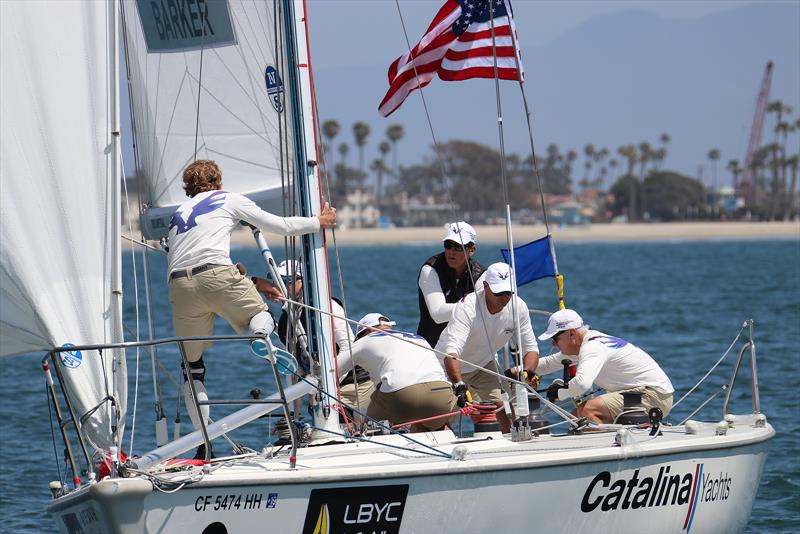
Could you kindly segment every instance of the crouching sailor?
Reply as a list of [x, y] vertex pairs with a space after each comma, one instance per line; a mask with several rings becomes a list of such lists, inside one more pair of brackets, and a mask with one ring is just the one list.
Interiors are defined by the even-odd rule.
[[[318, 217], [279, 217], [262, 210], [246, 196], [222, 191], [222, 174], [216, 163], [210, 160], [197, 160], [187, 166], [183, 174], [184, 190], [189, 199], [177, 208], [169, 224], [168, 282], [169, 300], [172, 305], [174, 330], [177, 336], [211, 336], [215, 317], [221, 316], [240, 334], [249, 329], [256, 335], [270, 335], [274, 328], [274, 321], [259, 293], [263, 292], [273, 298], [282, 296], [279, 290], [264, 280], [253, 281], [240, 273], [230, 259], [230, 236], [241, 220], [278, 235], [303, 235], [334, 226], [336, 222], [336, 211], [326, 203]], [[208, 405], [203, 406], [199, 415], [190, 396], [186, 375], [191, 375], [198, 400], [208, 400], [204, 385], [205, 369], [202, 358], [203, 350], [211, 345], [210, 341], [186, 342], [186, 356], [190, 367], [189, 372], [184, 370], [184, 394], [188, 411], [195, 428], [199, 428], [201, 417], [208, 423]], [[252, 342], [253, 351], [260, 354], [267, 350], [263, 338]], [[207, 457], [205, 446], [198, 448], [197, 457]]]
[[440, 416], [444, 417], [412, 424], [412, 432], [441, 429], [446, 427], [448, 416], [454, 410], [456, 399], [451, 386], [438, 359], [427, 342], [420, 335], [392, 330], [396, 323], [384, 315], [377, 313], [369, 313], [360, 320], [351, 352], [341, 353], [338, 358], [339, 376], [344, 376], [354, 363], [366, 369], [377, 388], [371, 395], [367, 416], [378, 421], [387, 420], [393, 425]]
[[668, 377], [651, 356], [628, 341], [591, 329], [574, 310], [564, 309], [550, 315], [547, 331], [538, 338], [544, 341], [549, 339], [560, 352], [539, 359], [536, 371], [540, 376], [563, 369], [562, 361], [566, 356], [576, 364], [576, 373], [567, 386], [556, 384], [548, 394], [554, 398], [557, 391], [558, 400], [579, 397], [590, 389], [594, 382], [609, 393], [587, 400], [580, 409], [580, 415], [596, 422], [611, 423], [623, 410], [623, 393], [630, 391], [641, 392], [642, 403], [646, 409], [657, 407], [667, 416], [672, 406], [674, 389]]

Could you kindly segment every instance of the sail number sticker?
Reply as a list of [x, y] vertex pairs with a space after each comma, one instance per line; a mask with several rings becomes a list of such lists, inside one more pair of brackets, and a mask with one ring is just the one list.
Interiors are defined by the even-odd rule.
[[354, 532], [392, 534], [399, 533], [409, 487], [405, 485], [349, 487], [341, 487], [311, 490], [303, 531], [304, 534], [356, 533]]
[[[77, 350], [71, 351], [65, 351], [60, 353], [61, 360], [64, 365], [69, 368], [76, 368], [80, 366], [82, 362], [82, 355], [81, 351]], [[66, 343], [61, 346], [66, 347], [72, 347], [76, 345], [70, 343]]]
[[248, 494], [204, 495], [197, 497], [194, 504], [194, 508], [196, 512], [216, 511], [225, 510], [244, 510], [273, 509], [277, 507], [278, 493], [271, 493], [267, 494], [257, 493], [250, 493]]
[[280, 113], [284, 110], [283, 101], [284, 86], [277, 70], [272, 66], [270, 65], [265, 68], [265, 72], [264, 74], [267, 94], [269, 95], [271, 103], [276, 112]]

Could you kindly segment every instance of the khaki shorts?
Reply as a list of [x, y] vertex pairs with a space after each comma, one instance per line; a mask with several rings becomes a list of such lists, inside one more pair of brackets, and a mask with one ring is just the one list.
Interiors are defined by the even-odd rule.
[[345, 384], [340, 387], [341, 396], [343, 403], [354, 409], [358, 410], [362, 413], [367, 413], [370, 403], [371, 396], [375, 390], [375, 385], [371, 380], [367, 379], [358, 383], [358, 389], [356, 389], [356, 383]]
[[610, 413], [613, 421], [623, 411], [624, 401], [622, 393], [630, 391], [642, 393], [642, 404], [646, 410], [655, 407], [659, 408], [663, 413], [663, 417], [666, 417], [671, 411], [673, 400], [673, 393], [661, 393], [650, 387], [640, 387], [622, 391], [602, 394], [599, 398], [603, 400]]
[[[451, 384], [447, 382], [436, 381], [412, 385], [390, 393], [384, 393], [377, 389], [373, 392], [367, 414], [368, 416], [379, 421], [387, 420], [393, 425], [405, 423], [439, 415], [449, 414], [455, 410], [456, 400]], [[434, 420], [418, 423], [429, 430], [435, 430], [440, 428], [448, 422], [448, 417], [442, 417]]]
[[[498, 404], [502, 403], [501, 390], [500, 382], [498, 377], [479, 370], [466, 373], [462, 373], [462, 381], [467, 385], [474, 402], [485, 401], [489, 401]], [[482, 368], [497, 373], [499, 368], [493, 359]]]
[[[173, 308], [173, 325], [176, 336], [207, 336], [213, 334], [214, 318], [219, 316], [225, 319], [239, 335], [249, 327], [250, 320], [257, 314], [268, 308], [250, 279], [240, 274], [234, 265], [217, 267], [188, 277], [174, 278], [169, 281], [169, 300]], [[187, 358], [191, 362], [197, 361], [202, 355], [203, 349], [212, 346], [211, 341], [186, 343]]]

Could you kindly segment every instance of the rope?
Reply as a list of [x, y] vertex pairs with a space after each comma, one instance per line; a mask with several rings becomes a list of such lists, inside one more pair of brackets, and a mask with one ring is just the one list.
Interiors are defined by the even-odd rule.
[[49, 394], [49, 386], [45, 381], [45, 395], [48, 407], [51, 435], [52, 442], [54, 454], [54, 458], [56, 462], [57, 470], [58, 474], [58, 478], [60, 482], [65, 483], [65, 478], [62, 478], [58, 456], [57, 448], [53, 425], [53, 419], [51, 402]]
[[[425, 422], [452, 417], [457, 415], [468, 416], [472, 415], [473, 413], [481, 410], [481, 408], [476, 405], [467, 405], [465, 407], [450, 413], [443, 414], [393, 425], [392, 425], [391, 429], [397, 429], [402, 427], [409, 426]], [[494, 411], [495, 406], [491, 406], [491, 411]]]
[[[129, 453], [133, 453], [136, 424], [136, 419], [138, 403], [139, 374], [140, 354], [140, 350], [137, 346], [135, 351], [136, 357], [133, 405], [131, 420], [131, 425], [129, 447]], [[136, 265], [136, 251], [132, 244], [130, 247], [132, 271], [133, 273], [134, 297], [135, 329], [135, 339], [137, 343], [140, 341], [139, 330], [140, 331], [138, 293], [139, 295], [138, 281]], [[127, 185], [127, 181], [123, 179], [123, 184], [125, 199], [125, 207], [127, 214], [128, 224], [128, 232], [132, 233], [131, 221], [132, 219]]]
[[695, 390], [716, 368], [725, 358], [738, 341], [742, 333], [748, 324], [744, 323], [733, 341], [725, 352], [709, 370], [693, 387], [676, 402], [672, 405], [672, 411], [677, 406]]

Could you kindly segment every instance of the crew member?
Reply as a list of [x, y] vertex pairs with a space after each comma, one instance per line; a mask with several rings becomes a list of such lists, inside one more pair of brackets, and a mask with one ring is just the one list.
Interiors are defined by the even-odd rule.
[[[512, 292], [511, 269], [506, 263], [493, 263], [486, 271], [482, 289], [467, 295], [456, 304], [451, 321], [439, 339], [436, 350], [447, 355], [444, 359], [444, 367], [450, 380], [461, 395], [458, 403], [463, 404], [467, 388], [477, 400], [494, 402], [498, 407], [502, 405], [501, 386], [498, 376], [483, 371], [499, 372], [495, 358], [496, 352], [515, 336], [515, 323], [519, 323], [521, 342], [521, 353], [534, 369], [539, 356], [537, 342], [531, 326], [528, 307], [524, 301]], [[510, 432], [510, 423], [504, 411], [499, 411], [498, 421], [503, 432]], [[464, 361], [473, 364], [463, 370], [460, 361]], [[516, 322], [513, 311], [517, 314]]]
[[377, 420], [387, 420], [394, 425], [440, 416], [444, 417], [412, 424], [411, 432], [445, 429], [449, 414], [453, 412], [456, 402], [452, 387], [448, 381], [440, 363], [426, 341], [420, 335], [392, 330], [396, 323], [380, 313], [371, 313], [364, 316], [360, 321], [352, 351], [339, 356], [338, 362], [340, 371], [349, 369], [352, 361], [366, 369], [376, 386], [366, 415]]
[[441, 334], [451, 317], [456, 302], [466, 295], [475, 291], [475, 287], [481, 287], [485, 268], [472, 258], [476, 251], [476, 233], [473, 227], [464, 221], [447, 224], [447, 233], [443, 240], [444, 251], [431, 257], [422, 265], [418, 278], [418, 298], [420, 313], [420, 319], [417, 331], [432, 347], [436, 345]]
[[592, 398], [585, 402], [579, 410], [579, 415], [599, 423], [612, 423], [623, 410], [623, 392], [633, 391], [642, 393], [642, 403], [647, 409], [658, 407], [666, 417], [671, 410], [674, 389], [666, 374], [649, 354], [626, 340], [611, 336], [590, 328], [575, 310], [563, 309], [550, 315], [547, 331], [538, 338], [544, 341], [549, 339], [560, 352], [539, 359], [536, 366], [533, 361], [525, 361], [525, 369], [535, 369], [538, 374], [542, 375], [562, 369], [562, 360], [568, 356], [576, 365], [576, 373], [567, 386], [558, 388], [557, 395], [559, 399], [579, 397], [591, 388], [593, 383], [606, 390], [606, 394]]
[[[356, 364], [354, 377], [353, 369], [341, 370], [346, 373], [340, 383], [340, 392], [343, 402], [353, 408], [365, 413], [369, 405], [371, 395], [374, 390], [374, 386], [367, 371]], [[331, 303], [331, 311], [333, 315], [333, 333], [336, 350], [339, 355], [349, 350], [354, 340], [354, 336], [344, 317], [345, 313], [340, 301], [334, 297]], [[303, 301], [303, 281], [301, 264], [293, 260], [288, 261], [284, 260], [278, 266], [278, 271], [284, 282], [287, 290], [288, 298], [297, 301]], [[283, 309], [278, 322], [278, 334], [281, 341], [287, 346], [289, 326], [288, 311], [288, 306]], [[299, 315], [302, 326], [306, 329], [306, 314], [301, 311]]]
[[[306, 234], [334, 226], [336, 221], [336, 210], [326, 203], [318, 217], [279, 217], [262, 210], [252, 201], [243, 195], [222, 191], [222, 174], [217, 164], [210, 160], [197, 160], [187, 166], [183, 174], [184, 189], [189, 200], [179, 206], [172, 217], [169, 227], [168, 277], [169, 297], [173, 310], [173, 324], [176, 336], [211, 336], [216, 315], [222, 317], [240, 334], [249, 328], [254, 334], [267, 335], [274, 329], [274, 321], [259, 293], [263, 292], [273, 299], [282, 296], [279, 290], [264, 280], [258, 280], [258, 287], [248, 278], [241, 274], [230, 259], [230, 234], [243, 221], [269, 232], [287, 236]], [[211, 346], [211, 342], [186, 342], [186, 355], [199, 400], [207, 400], [204, 384], [205, 370], [202, 357], [204, 348]], [[184, 393], [188, 412], [196, 428], [201, 423], [189, 393], [186, 370], [184, 370]], [[266, 352], [264, 340], [256, 340], [251, 346], [259, 354]], [[202, 408], [204, 420], [208, 417], [208, 406]], [[202, 446], [197, 453], [206, 456]]]

